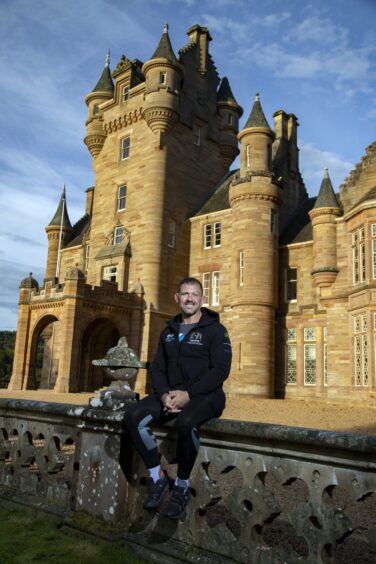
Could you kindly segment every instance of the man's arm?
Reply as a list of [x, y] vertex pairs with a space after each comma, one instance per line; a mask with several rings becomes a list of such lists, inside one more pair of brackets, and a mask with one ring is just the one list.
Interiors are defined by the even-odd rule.
[[169, 392], [170, 388], [168, 384], [166, 372], [167, 372], [167, 369], [165, 353], [163, 342], [163, 332], [160, 336], [157, 351], [153, 361], [150, 367], [150, 375], [152, 382], [154, 390], [160, 398], [163, 404], [165, 399], [164, 397], [162, 401], [162, 397]]
[[210, 348], [210, 363], [211, 369], [207, 372], [202, 374], [187, 385], [186, 389], [190, 397], [209, 393], [220, 387], [230, 373], [232, 354], [231, 343], [227, 331], [223, 325], [219, 324], [213, 332]]

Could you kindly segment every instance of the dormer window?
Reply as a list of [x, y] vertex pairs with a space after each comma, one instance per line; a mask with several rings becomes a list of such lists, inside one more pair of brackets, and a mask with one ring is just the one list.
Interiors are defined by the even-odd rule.
[[129, 92], [130, 88], [129, 84], [128, 84], [123, 87], [122, 96], [123, 94], [123, 101], [127, 101], [129, 98]]

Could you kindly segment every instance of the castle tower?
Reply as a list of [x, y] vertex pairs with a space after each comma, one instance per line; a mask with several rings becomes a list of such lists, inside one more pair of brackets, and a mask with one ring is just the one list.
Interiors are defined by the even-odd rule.
[[83, 142], [86, 144], [93, 158], [95, 158], [100, 152], [103, 146], [106, 136], [103, 127], [103, 118], [100, 111], [99, 105], [104, 102], [111, 99], [114, 93], [114, 86], [110, 69], [110, 53], [108, 49], [105, 65], [101, 77], [92, 91], [85, 97], [85, 101], [88, 107], [88, 115], [86, 123], [86, 135]]
[[330, 286], [334, 281], [338, 273], [337, 258], [336, 218], [342, 214], [336, 197], [334, 192], [327, 167], [324, 172], [324, 177], [322, 181], [318, 197], [314, 207], [309, 213], [313, 228], [313, 265], [312, 276], [317, 286], [321, 287]]
[[57, 210], [49, 225], [45, 228], [48, 240], [48, 249], [46, 271], [45, 279], [55, 278], [54, 277], [58, 278], [59, 274], [59, 266], [58, 262], [59, 256], [59, 251], [70, 241], [73, 234], [73, 229], [68, 215], [66, 203], [65, 187], [64, 187]]
[[149, 61], [143, 65], [142, 70], [146, 80], [145, 101], [145, 105], [143, 116], [151, 130], [161, 136], [166, 133], [179, 118], [179, 100], [183, 73], [183, 69], [177, 60], [171, 45], [168, 33], [168, 25], [165, 24], [162, 36], [156, 50]]
[[227, 77], [223, 77], [217, 94], [218, 106], [218, 111], [221, 119], [220, 128], [220, 151], [225, 166], [229, 167], [239, 152], [237, 140], [238, 125], [238, 121], [243, 113], [241, 106], [237, 103], [230, 86]]
[[278, 244], [277, 212], [279, 203], [278, 186], [274, 183], [271, 168], [271, 156], [274, 133], [270, 128], [265, 117], [257, 94], [251, 113], [243, 129], [238, 134], [241, 147], [240, 173], [230, 187], [230, 201], [234, 225], [232, 245], [232, 316], [236, 321], [237, 330], [232, 336], [235, 355], [234, 369], [238, 369], [239, 393], [253, 393], [266, 397], [273, 397], [274, 385], [274, 325], [275, 321]]

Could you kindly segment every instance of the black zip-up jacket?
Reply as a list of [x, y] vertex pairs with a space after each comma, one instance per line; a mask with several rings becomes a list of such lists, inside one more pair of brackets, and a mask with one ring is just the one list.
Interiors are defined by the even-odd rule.
[[160, 396], [172, 389], [186, 390], [191, 398], [196, 396], [203, 395], [219, 410], [223, 410], [225, 403], [225, 397], [222, 386], [230, 371], [232, 354], [229, 336], [225, 328], [219, 321], [219, 314], [206, 308], [201, 308], [202, 315], [199, 321], [185, 336], [179, 344], [179, 328], [181, 320], [181, 314], [177, 315], [167, 323], [167, 327], [161, 333], [157, 352], [150, 368], [150, 374], [155, 392]]

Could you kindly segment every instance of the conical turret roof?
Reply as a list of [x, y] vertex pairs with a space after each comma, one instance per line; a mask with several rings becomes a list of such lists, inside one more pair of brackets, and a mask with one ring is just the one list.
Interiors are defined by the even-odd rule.
[[61, 226], [72, 230], [72, 227], [67, 210], [66, 202], [65, 189], [65, 185], [64, 187], [56, 213], [47, 227], [57, 226], [59, 227]]
[[30, 272], [28, 277], [22, 280], [20, 284], [19, 288], [34, 289], [39, 289], [39, 286], [37, 280], [33, 278], [32, 274], [34, 273]]
[[105, 65], [101, 76], [96, 85], [91, 92], [107, 92], [113, 95], [114, 89], [114, 85], [111, 74], [110, 67], [110, 51], [108, 48]]
[[170, 40], [168, 32], [168, 25], [167, 22], [164, 26], [163, 34], [155, 51], [150, 60], [160, 58], [164, 58], [172, 62], [177, 62], [177, 59], [174, 53]]
[[223, 77], [220, 84], [217, 94], [217, 98], [218, 102], [230, 102], [234, 104], [238, 104], [233, 94], [227, 77]]
[[260, 127], [265, 128], [271, 130], [263, 112], [259, 97], [259, 93], [256, 93], [255, 99], [253, 107], [246, 123], [243, 129], [251, 128], [256, 127]]
[[339, 206], [329, 175], [328, 170], [326, 167], [324, 170], [324, 176], [320, 187], [319, 194], [314, 205], [314, 209], [326, 207], [339, 208]]

